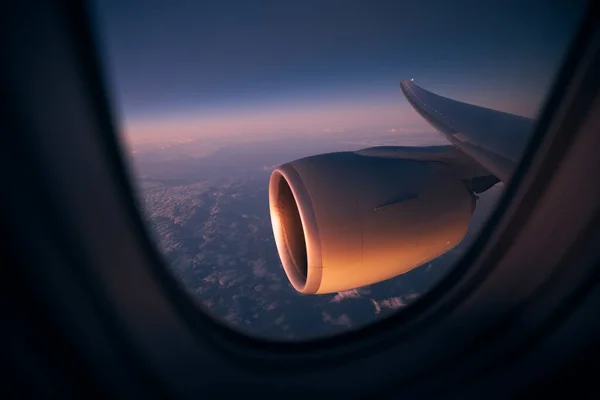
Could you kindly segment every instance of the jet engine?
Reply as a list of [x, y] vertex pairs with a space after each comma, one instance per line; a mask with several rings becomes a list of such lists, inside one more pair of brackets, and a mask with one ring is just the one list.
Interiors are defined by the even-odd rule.
[[439, 256], [456, 246], [464, 237], [474, 210], [476, 198], [465, 179], [465, 167], [434, 157], [399, 158], [397, 152], [365, 151], [322, 154], [300, 159], [280, 166], [273, 171], [269, 185], [270, 215], [278, 252], [286, 274], [295, 289], [304, 294], [320, 294], [341, 291], [376, 283], [407, 272]]

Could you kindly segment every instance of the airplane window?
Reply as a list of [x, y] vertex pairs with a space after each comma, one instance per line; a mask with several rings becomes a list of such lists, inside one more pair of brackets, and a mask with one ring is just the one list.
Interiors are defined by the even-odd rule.
[[202, 309], [244, 333], [277, 340], [300, 340], [325, 336], [360, 327], [410, 305], [442, 279], [472, 242], [510, 178], [580, 19], [585, 1], [512, 1], [487, 3], [476, 1], [265, 1], [181, 2], [100, 0], [92, 3], [92, 12], [114, 109], [141, 212], [167, 266]]

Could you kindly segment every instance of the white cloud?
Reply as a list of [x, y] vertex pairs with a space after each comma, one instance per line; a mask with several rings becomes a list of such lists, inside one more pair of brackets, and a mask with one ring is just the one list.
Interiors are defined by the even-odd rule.
[[394, 309], [403, 308], [406, 304], [401, 297], [393, 297], [388, 299], [381, 301], [381, 305], [387, 308]]
[[[406, 306], [407, 304], [400, 295], [397, 297], [393, 297], [379, 301], [371, 299], [372, 303], [375, 308], [375, 312], [378, 314], [384, 309], [396, 310]], [[407, 300], [413, 300], [412, 299]]]
[[357, 289], [351, 289], [351, 290], [339, 292], [332, 298], [330, 302], [335, 303], [339, 303], [344, 300], [346, 299], [355, 298], [359, 298], [362, 296], [361, 295]]

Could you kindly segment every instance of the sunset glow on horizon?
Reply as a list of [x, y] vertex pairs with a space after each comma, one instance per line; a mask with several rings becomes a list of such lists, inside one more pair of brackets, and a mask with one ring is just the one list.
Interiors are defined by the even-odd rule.
[[406, 129], [417, 130], [430, 129], [408, 106], [399, 102], [396, 104], [342, 105], [325, 108], [312, 106], [283, 108], [274, 109], [267, 107], [257, 110], [234, 113], [216, 113], [216, 115], [178, 114], [170, 116], [157, 116], [125, 122], [124, 133], [128, 142], [135, 143], [170, 140], [176, 140], [182, 138], [195, 139], [242, 136], [246, 134], [255, 136], [256, 138], [281, 137], [297, 134], [325, 134], [340, 133], [346, 130], [369, 130]]
[[[365, 135], [388, 129], [432, 131], [410, 108], [398, 86], [398, 81], [412, 77], [418, 85], [446, 97], [529, 117], [537, 114], [565, 50], [569, 32], [578, 20], [578, 5], [572, 5], [551, 13], [544, 1], [508, 1], [492, 6], [468, 1], [445, 3], [383, 1], [379, 2], [310, 1], [257, 4], [239, 0], [227, 4], [188, 2], [167, 5], [163, 3], [99, 1], [94, 4], [104, 64], [116, 115], [125, 142], [131, 144], [224, 137], [267, 138], [301, 134], [322, 134], [342, 129], [363, 131]], [[451, 29], [439, 20], [449, 16], [452, 20]]]
[[[396, 98], [374, 98], [363, 102], [351, 100], [344, 102], [320, 102], [316, 99], [313, 103], [288, 105], [276, 104], [268, 104], [260, 106], [225, 109], [192, 110], [125, 119], [122, 128], [125, 141], [132, 145], [146, 143], [185, 140], [212, 139], [216, 138], [252, 136], [257, 139], [262, 139], [292, 135], [331, 134], [361, 130], [366, 134], [392, 130], [399, 132], [419, 132], [430, 131], [431, 127], [411, 109], [398, 88]], [[521, 97], [509, 103], [500, 96], [482, 96], [475, 93], [458, 93], [457, 96], [476, 104], [530, 117], [534, 116], [539, 106], [539, 101], [530, 97]]]

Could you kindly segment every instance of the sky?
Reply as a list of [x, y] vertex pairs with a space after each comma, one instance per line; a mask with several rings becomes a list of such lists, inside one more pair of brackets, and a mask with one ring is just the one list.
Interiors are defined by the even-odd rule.
[[127, 143], [137, 143], [235, 137], [283, 137], [287, 135], [317, 134], [323, 135], [350, 130], [367, 134], [395, 129], [399, 132], [430, 130], [402, 97], [397, 81], [410, 78], [426, 89], [451, 98], [526, 116], [537, 114], [581, 17], [584, 1], [527, 0], [486, 2], [477, 0], [357, 1], [300, 0], [158, 1], [96, 0], [92, 5], [92, 15], [113, 109]]

